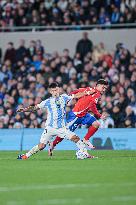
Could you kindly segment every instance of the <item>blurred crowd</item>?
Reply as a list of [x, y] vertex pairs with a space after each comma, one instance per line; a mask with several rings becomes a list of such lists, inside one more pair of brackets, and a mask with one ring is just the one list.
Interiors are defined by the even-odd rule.
[[70, 25], [90, 25], [100, 24], [110, 26], [111, 24], [128, 23], [136, 23], [136, 0], [11, 0], [0, 0], [0, 27], [25, 26], [41, 26]]
[[[19, 47], [15, 48], [13, 42], [9, 42], [1, 60], [0, 67], [0, 128], [14, 128], [27, 127], [31, 128], [38, 127], [38, 128], [43, 127], [46, 119], [46, 114], [40, 111], [31, 113], [16, 113], [16, 109], [20, 106], [25, 106], [34, 105], [49, 97], [48, 88], [47, 88], [49, 84], [55, 81], [59, 82], [62, 86], [62, 92], [70, 93], [72, 91], [80, 87], [85, 87], [89, 86], [93, 87], [98, 79], [103, 78], [109, 81], [109, 89], [102, 97], [98, 105], [99, 112], [107, 114], [107, 119], [104, 121], [101, 120], [101, 127], [136, 127], [136, 49], [132, 54], [122, 42], [116, 43], [114, 51], [109, 53], [102, 42], [97, 45], [93, 45], [93, 43], [88, 37], [88, 33], [84, 31], [82, 39], [81, 38], [77, 43], [74, 56], [71, 56], [68, 49], [64, 49], [61, 55], [57, 52], [52, 53], [48, 53], [43, 46], [41, 40], [31, 40], [30, 45], [26, 48], [25, 40], [21, 39]], [[67, 112], [71, 109], [75, 102], [74, 100], [67, 108]]]

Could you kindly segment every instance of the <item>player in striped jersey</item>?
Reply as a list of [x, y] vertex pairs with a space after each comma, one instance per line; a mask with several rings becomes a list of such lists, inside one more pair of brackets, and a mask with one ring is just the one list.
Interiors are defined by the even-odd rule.
[[26, 108], [21, 108], [16, 111], [18, 112], [22, 112], [35, 111], [39, 109], [46, 109], [47, 111], [47, 119], [45, 124], [45, 128], [41, 136], [40, 143], [32, 148], [32, 149], [25, 154], [21, 155], [18, 156], [18, 159], [27, 159], [32, 155], [36, 153], [41, 150], [43, 150], [50, 140], [52, 136], [60, 136], [61, 138], [65, 138], [70, 140], [76, 143], [77, 147], [84, 152], [85, 152], [86, 158], [93, 158], [87, 152], [87, 151], [84, 144], [80, 139], [79, 137], [75, 135], [75, 133], [69, 130], [66, 126], [67, 122], [66, 121], [66, 110], [67, 102], [73, 99], [74, 98], [79, 98], [85, 95], [88, 95], [88, 92], [82, 92], [75, 94], [70, 95], [64, 94], [60, 95], [60, 89], [58, 84], [57, 83], [53, 83], [49, 86], [49, 90], [52, 96], [46, 100], [35, 106], [30, 106]]
[[[95, 147], [91, 144], [89, 140], [92, 135], [97, 131], [100, 125], [99, 121], [96, 119], [99, 118], [105, 119], [106, 116], [105, 115], [101, 115], [97, 109], [96, 105], [98, 101], [98, 100], [101, 96], [107, 89], [108, 87], [108, 83], [106, 80], [102, 79], [101, 79], [97, 81], [96, 86], [97, 87], [91, 88], [89, 87], [85, 88], [81, 88], [72, 92], [72, 94], [76, 94], [80, 92], [85, 92], [85, 91], [90, 93], [90, 95], [87, 95], [80, 98], [75, 105], [72, 111], [70, 111], [67, 120], [68, 126], [71, 131], [74, 131], [80, 124], [85, 125], [85, 124], [89, 126], [88, 132], [87, 133], [83, 139], [83, 141], [89, 148], [94, 149]], [[56, 145], [62, 141], [63, 139], [58, 136], [57, 136], [55, 140], [54, 141], [50, 143], [49, 153], [50, 157], [52, 155], [52, 151]], [[96, 117], [87, 112], [91, 111]]]

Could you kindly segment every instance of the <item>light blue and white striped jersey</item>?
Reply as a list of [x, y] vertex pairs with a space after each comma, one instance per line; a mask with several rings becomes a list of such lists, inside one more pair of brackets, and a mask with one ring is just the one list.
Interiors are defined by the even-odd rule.
[[69, 101], [73, 99], [73, 96], [70, 96], [66, 94], [64, 94], [60, 95], [60, 96], [56, 98], [52, 97], [49, 98], [37, 105], [40, 109], [47, 109], [47, 118], [45, 126], [49, 126], [55, 128], [61, 128], [65, 126], [66, 126], [66, 106]]

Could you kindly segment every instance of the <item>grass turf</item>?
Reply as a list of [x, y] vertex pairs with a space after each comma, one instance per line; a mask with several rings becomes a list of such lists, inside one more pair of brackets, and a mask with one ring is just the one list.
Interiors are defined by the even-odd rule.
[[100, 158], [96, 159], [76, 160], [74, 151], [55, 151], [52, 158], [47, 157], [47, 152], [41, 152], [38, 154], [25, 161], [19, 160], [15, 160], [19, 152], [0, 152], [0, 205], [72, 205], [110, 205], [131, 205], [136, 204], [136, 151], [97, 151], [97, 150], [92, 153]]

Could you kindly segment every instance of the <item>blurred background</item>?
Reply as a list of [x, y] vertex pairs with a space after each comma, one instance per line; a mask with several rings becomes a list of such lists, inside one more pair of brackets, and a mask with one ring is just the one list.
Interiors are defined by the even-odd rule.
[[[34, 105], [49, 97], [48, 88], [49, 83], [56, 81], [62, 85], [62, 92], [70, 92], [80, 87], [95, 86], [96, 81], [100, 78], [108, 80], [110, 85], [107, 93], [103, 96], [97, 108], [102, 112], [106, 112], [108, 117], [105, 121], [101, 120], [101, 128], [136, 128], [136, 31], [136, 0], [53, 0], [20, 0], [6, 1], [2, 0], [0, 3], [0, 128], [43, 128], [46, 118], [46, 114], [40, 111], [33, 113], [16, 114], [16, 109], [20, 106]], [[67, 107], [67, 112], [71, 109], [75, 102]]]

